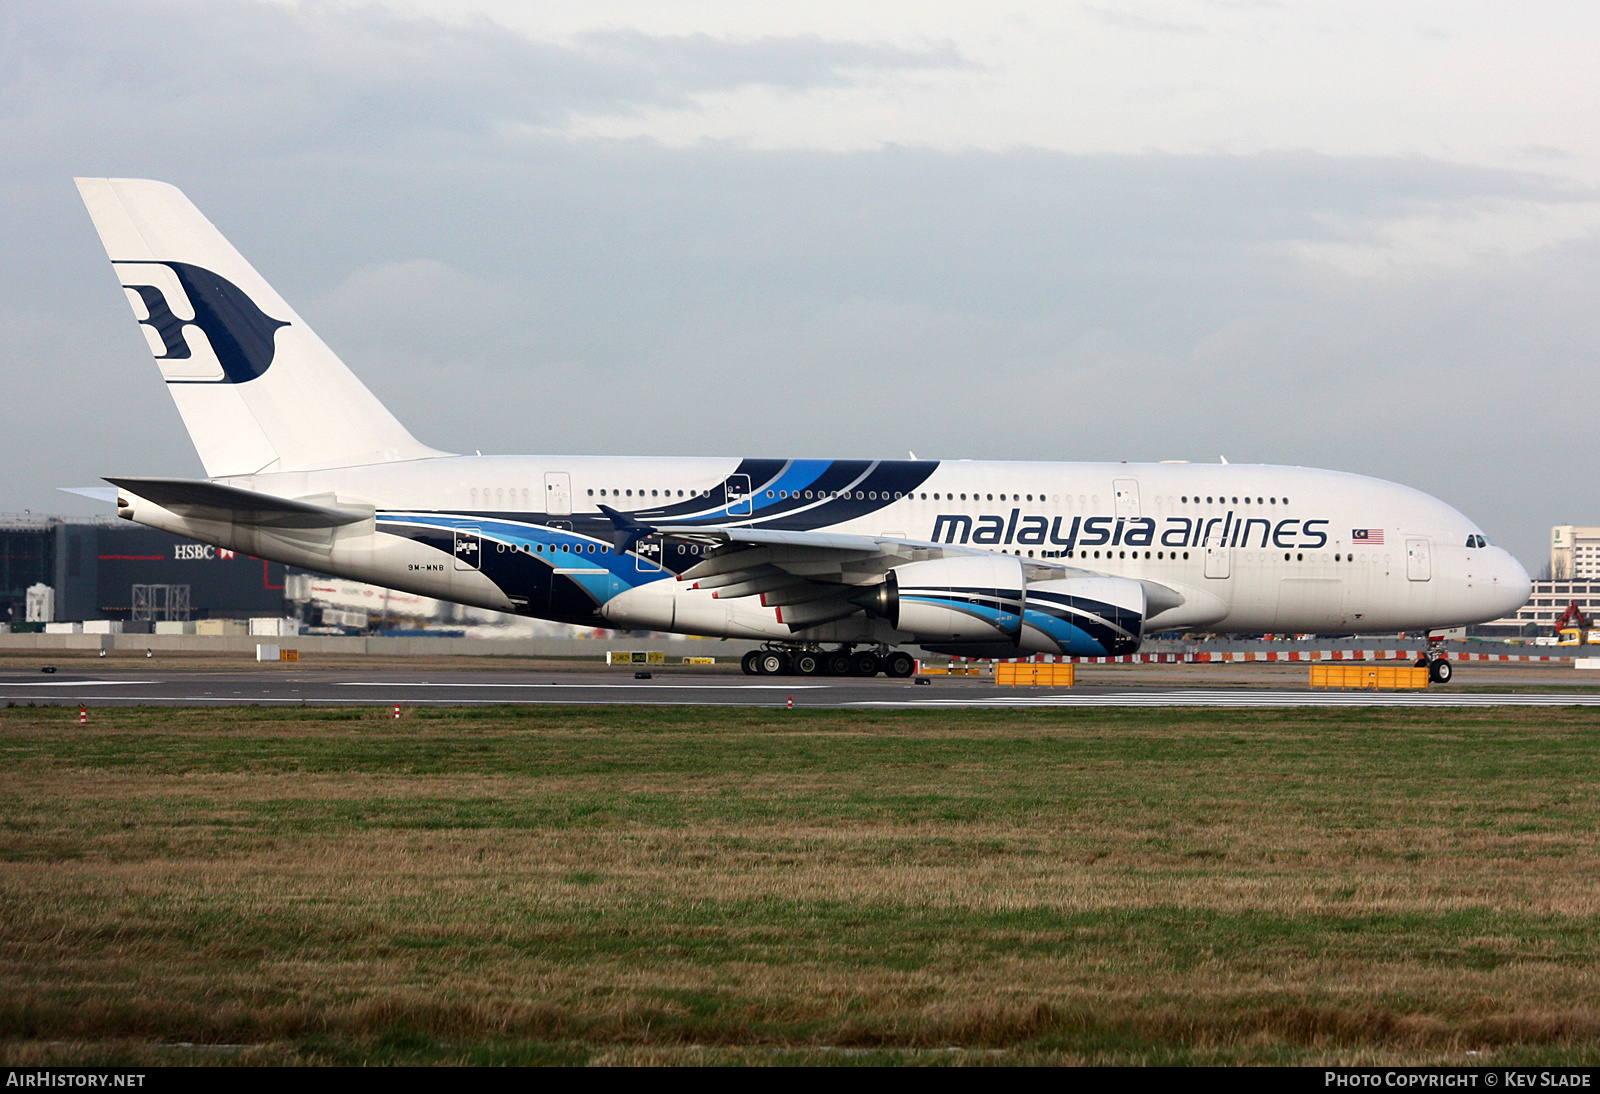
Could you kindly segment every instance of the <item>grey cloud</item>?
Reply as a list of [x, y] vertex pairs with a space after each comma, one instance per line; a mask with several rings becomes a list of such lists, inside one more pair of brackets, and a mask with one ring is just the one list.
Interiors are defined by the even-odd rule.
[[487, 22], [459, 26], [367, 8], [244, 2], [219, 4], [185, 0], [130, 0], [110, 5], [89, 0], [63, 0], [47, 4], [25, 2], [0, 8], [0, 123], [7, 131], [47, 145], [111, 136], [118, 147], [197, 151], [197, 145], [254, 153], [327, 143], [379, 143], [431, 132], [481, 138], [503, 123], [554, 126], [573, 114], [625, 111], [644, 106], [684, 106], [695, 93], [759, 84], [793, 90], [853, 83], [869, 73], [964, 64], [949, 45], [916, 51], [801, 36], [732, 41], [702, 35], [655, 37], [631, 30], [586, 34], [570, 44], [534, 41]]
[[[1597, 196], [1542, 173], [1474, 168], [1416, 158], [1353, 158], [1307, 154], [1074, 156], [1033, 151], [951, 154], [901, 149], [835, 154], [505, 137], [495, 123], [740, 84], [750, 62], [705, 42], [612, 37], [545, 49], [491, 27], [460, 28], [335, 9], [135, 3], [23, 6], [37, 24], [0, 13], [1, 258], [13, 275], [0, 315], [0, 375], [8, 409], [0, 509], [70, 507], [51, 490], [109, 473], [194, 474], [200, 471], [69, 182], [72, 173], [145, 174], [178, 183], [422, 439], [459, 450], [702, 453], [1094, 459], [1217, 458], [1326, 465], [1407, 481], [1456, 503], [1536, 567], [1549, 523], [1600, 519], [1585, 508], [1600, 482], [1570, 450], [1600, 409], [1592, 380], [1600, 330], [1600, 242], [1590, 236], [1528, 254], [1368, 281], [1296, 257], [1293, 242], [1370, 243], [1403, 218], [1518, 203], [1553, 210]], [[801, 42], [795, 59], [769, 59], [771, 87], [944, 61]]]
[[578, 43], [596, 56], [611, 58], [627, 69], [643, 67], [657, 76], [663, 99], [687, 91], [726, 90], [755, 84], [795, 91], [814, 87], [846, 85], [858, 81], [861, 73], [934, 68], [976, 68], [949, 44], [918, 50], [850, 42], [833, 42], [811, 35], [731, 41], [706, 35], [654, 36], [631, 30], [586, 33], [577, 37]]
[[[1595, 197], [1544, 177], [1431, 163], [1298, 155], [1078, 157], [1034, 153], [946, 155], [898, 150], [842, 155], [553, 144], [515, 164], [498, 163], [473, 176], [420, 180], [385, 196], [342, 236], [361, 263], [428, 254], [476, 283], [508, 286], [515, 313], [427, 356], [433, 338], [377, 309], [318, 309], [317, 321], [410, 421], [435, 423], [430, 439], [468, 449], [898, 455], [1087, 459], [1215, 458], [1334, 466], [1415, 483], [1455, 502], [1532, 559], [1574, 485], [1533, 472], [1555, 451], [1511, 424], [1546, 414], [1576, 423], [1597, 409], [1581, 384], [1600, 331], [1594, 244], [1582, 240], [1523, 258], [1371, 282], [1298, 260], [1278, 243], [1308, 239], [1363, 240], [1418, 210], [1505, 200], [1559, 205]], [[322, 262], [312, 245], [280, 259], [292, 271]], [[472, 208], [471, 216], [408, 216], [452, 201]], [[1557, 411], [1541, 411], [1549, 383], [1567, 390]], [[467, 308], [452, 289], [446, 312]]]
[[1203, 36], [1211, 32], [1205, 27], [1193, 22], [1180, 22], [1141, 13], [1125, 8], [1107, 8], [1086, 4], [1081, 6], [1082, 10], [1109, 26], [1122, 30], [1184, 37]]

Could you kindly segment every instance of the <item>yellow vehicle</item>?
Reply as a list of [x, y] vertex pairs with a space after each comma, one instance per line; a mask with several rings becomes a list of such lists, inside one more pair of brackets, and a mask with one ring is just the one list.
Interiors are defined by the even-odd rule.
[[[1580, 628], [1564, 628], [1559, 631], [1559, 639], [1557, 644], [1561, 646], [1570, 646], [1584, 644], [1586, 640], [1585, 632]], [[1600, 631], [1591, 632], [1587, 637], [1587, 641], [1594, 641], [1596, 636]]]

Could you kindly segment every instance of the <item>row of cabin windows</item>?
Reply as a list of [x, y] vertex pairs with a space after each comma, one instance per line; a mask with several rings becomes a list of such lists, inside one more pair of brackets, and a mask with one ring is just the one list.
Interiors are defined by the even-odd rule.
[[[635, 491], [631, 489], [612, 489], [608, 492], [604, 487], [598, 491], [599, 497], [635, 497]], [[674, 490], [648, 490], [648, 496], [653, 497], [664, 496], [670, 498], [674, 496]], [[708, 490], [691, 492], [690, 496], [708, 498], [712, 493]], [[636, 495], [641, 498], [647, 496], [647, 490], [639, 489]], [[592, 488], [587, 490], [587, 496], [592, 497], [596, 496], [596, 491]], [[685, 496], [685, 490], [676, 490], [676, 497], [681, 498]]]
[[[586, 544], [552, 544], [548, 546], [548, 553], [611, 554], [612, 548], [604, 545]], [[547, 553], [547, 548], [544, 544], [503, 544], [497, 544], [499, 552], [526, 553]]]
[[[780, 500], [807, 499], [849, 498], [852, 491], [824, 490], [766, 490], [766, 497]], [[598, 497], [673, 497], [682, 498], [686, 496], [685, 490], [634, 489], [599, 488]], [[972, 493], [970, 501], [1032, 501], [1060, 500], [1060, 495], [1032, 494], [984, 494]], [[856, 500], [900, 500], [908, 496], [903, 492], [875, 491], [858, 491], [853, 492]], [[1289, 504], [1289, 498], [1268, 498], [1243, 496], [1242, 504]], [[1241, 504], [1241, 496], [1206, 496], [1203, 500], [1205, 504]], [[970, 500], [967, 493], [946, 493], [934, 492], [931, 496], [934, 501]], [[711, 490], [689, 491], [689, 497], [709, 498], [713, 494]], [[1202, 498], [1197, 495], [1192, 498], [1186, 495], [1180, 498], [1183, 504], [1201, 504]], [[930, 495], [925, 492], [915, 496], [922, 500], [929, 500]], [[588, 497], [596, 497], [597, 491], [591, 488], [586, 491]], [[1469, 540], [1467, 546], [1486, 546], [1486, 541], [1475, 544]]]
[[[590, 544], [585, 545], [553, 544], [548, 547], [548, 553], [612, 554], [610, 546]], [[1101, 550], [1075, 552], [1069, 550], [1064, 552], [1041, 552], [1039, 557], [1061, 557], [1087, 559], [1102, 559]], [[1153, 557], [1157, 560], [1179, 560], [1180, 552], [1155, 551]], [[500, 544], [498, 549], [530, 554], [529, 545], [510, 545]], [[686, 545], [680, 544], [676, 547], [677, 553], [699, 554], [701, 549], [698, 545]], [[1117, 551], [1114, 557], [1112, 551], [1106, 550], [1103, 557], [1108, 560], [1114, 558], [1127, 559], [1131, 556], [1127, 550]], [[1284, 552], [1284, 561], [1304, 561], [1305, 556], [1303, 552], [1296, 553]], [[1335, 553], [1334, 561], [1354, 562], [1356, 557], [1352, 554]], [[532, 553], [546, 553], [546, 544], [534, 544], [530, 548]], [[1152, 558], [1152, 551], [1145, 550], [1142, 557], [1147, 561]], [[1185, 551], [1180, 554], [1183, 560], [1190, 559], [1190, 552]], [[1135, 560], [1140, 558], [1140, 551], [1132, 551], [1131, 557]], [[1027, 557], [1034, 557], [1034, 552], [1030, 550]]]
[[[1084, 550], [1080, 551], [1068, 550], [1063, 552], [1042, 552], [1041, 557], [1060, 557], [1084, 559], [1102, 559], [1101, 550]], [[1114, 551], [1104, 550], [1104, 559], [1141, 559], [1140, 551], [1129, 552], [1125, 550]], [[1175, 551], [1171, 552], [1155, 551], [1153, 557], [1157, 560], [1171, 559], [1176, 560], [1180, 558], [1180, 553]], [[1357, 557], [1353, 554], [1339, 552], [1334, 555], [1334, 562], [1355, 562]], [[1304, 552], [1284, 552], [1284, 561], [1304, 561], [1306, 556]], [[1152, 551], [1147, 550], [1142, 553], [1142, 559], [1148, 560], [1152, 558]], [[1181, 559], [1188, 560], [1191, 552], [1185, 551], [1181, 553]], [[1262, 560], [1266, 560], [1266, 553], [1262, 552]], [[1028, 556], [1033, 558], [1033, 552], [1029, 551]], [[1362, 555], [1361, 561], [1366, 561], [1366, 556]], [[1377, 556], [1373, 554], [1373, 560], [1377, 561]], [[1313, 554], [1312, 561], [1316, 560]]]
[[[766, 490], [766, 497], [781, 500], [838, 497], [850, 497], [850, 491], [806, 491]], [[1035, 501], [1035, 495], [1031, 493], [1025, 495], [1001, 493], [998, 498], [993, 494], [980, 495], [973, 492], [971, 500], [999, 501], [1004, 502]], [[856, 499], [877, 500], [899, 500], [908, 495], [900, 492], [855, 491]], [[930, 497], [936, 501], [970, 500], [967, 493], [954, 494], [934, 492]], [[1241, 500], [1237, 495], [1231, 498], [1219, 496], [1207, 496], [1204, 500], [1206, 504], [1239, 504]], [[1288, 504], [1289, 499], [1256, 497], [1254, 501], [1258, 504]], [[925, 492], [915, 495], [919, 500], [929, 500], [930, 495]], [[1047, 495], [1040, 493], [1036, 498], [1041, 503], [1047, 500]], [[1192, 500], [1187, 496], [1182, 496], [1182, 502], [1188, 504]], [[1059, 501], [1060, 495], [1049, 495], [1050, 500]], [[1192, 503], [1199, 504], [1202, 498], [1195, 495]], [[1243, 497], [1243, 503], [1248, 504], [1253, 500], [1249, 497]]]
[[[849, 498], [852, 491], [804, 490], [766, 490], [766, 497], [780, 500], [807, 499]], [[633, 489], [599, 488], [598, 497], [651, 497], [684, 498], [686, 494], [684, 490], [639, 489], [636, 493]], [[970, 501], [1036, 501], [1035, 494], [983, 494], [972, 493]], [[902, 492], [859, 491], [853, 492], [856, 500], [900, 500], [908, 495]], [[1204, 504], [1241, 504], [1241, 496], [1204, 496]], [[970, 500], [967, 493], [954, 494], [934, 492], [931, 500], [939, 501]], [[1289, 504], [1289, 498], [1255, 497], [1254, 504]], [[1481, 536], [1470, 537], [1466, 546], [1487, 546], [1486, 540]], [[689, 497], [709, 498], [713, 494], [711, 490], [689, 491]], [[1192, 498], [1186, 495], [1180, 498], [1183, 504], [1201, 504], [1202, 498], [1197, 495]], [[1042, 503], [1047, 500], [1047, 494], [1039, 493], [1036, 500]], [[1252, 497], [1243, 496], [1242, 504], [1252, 504]], [[595, 498], [597, 491], [590, 487], [586, 495]], [[916, 496], [923, 500], [929, 500], [929, 494], [924, 492]], [[1059, 501], [1060, 495], [1048, 495], [1050, 500]], [[490, 491], [486, 487], [483, 494], [487, 495]]]
[[[498, 549], [501, 553], [508, 551], [515, 553], [559, 553], [598, 554], [607, 555], [614, 553], [611, 546], [590, 544], [552, 544], [547, 546], [543, 544], [524, 545], [499, 544]], [[699, 555], [702, 550], [700, 545], [677, 544], [676, 553]]]

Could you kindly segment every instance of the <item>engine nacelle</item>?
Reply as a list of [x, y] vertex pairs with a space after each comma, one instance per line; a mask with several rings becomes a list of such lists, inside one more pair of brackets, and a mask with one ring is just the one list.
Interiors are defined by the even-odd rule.
[[852, 599], [928, 649], [964, 656], [1009, 657], [1037, 653], [1079, 656], [1124, 655], [1138, 650], [1148, 609], [1145, 587], [1138, 581], [1112, 577], [1083, 576], [1028, 583], [1020, 557], [997, 554], [985, 556], [960, 556], [901, 565], [890, 571], [884, 583]]
[[1102, 656], [1131, 654], [1139, 649], [1147, 606], [1146, 589], [1140, 582], [1122, 578], [1082, 576], [1028, 584], [1021, 644], [1031, 652], [1055, 653], [1078, 656]]
[[886, 618], [895, 629], [911, 633], [919, 642], [1015, 644], [1021, 629], [1025, 579], [1021, 561], [1013, 556], [997, 555], [963, 556], [905, 564], [890, 571], [884, 584], [874, 589], [868, 608]]

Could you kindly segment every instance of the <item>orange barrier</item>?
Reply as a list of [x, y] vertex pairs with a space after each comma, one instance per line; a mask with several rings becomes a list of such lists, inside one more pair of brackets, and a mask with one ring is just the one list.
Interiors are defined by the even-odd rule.
[[1429, 685], [1429, 671], [1427, 667], [1387, 665], [1335, 664], [1319, 664], [1310, 666], [1310, 687], [1315, 688], [1414, 689], [1426, 689]]
[[997, 686], [1006, 687], [1031, 686], [1058, 687], [1072, 687], [1075, 681], [1075, 666], [1071, 663], [1027, 662], [1000, 662], [995, 664], [995, 681]]

